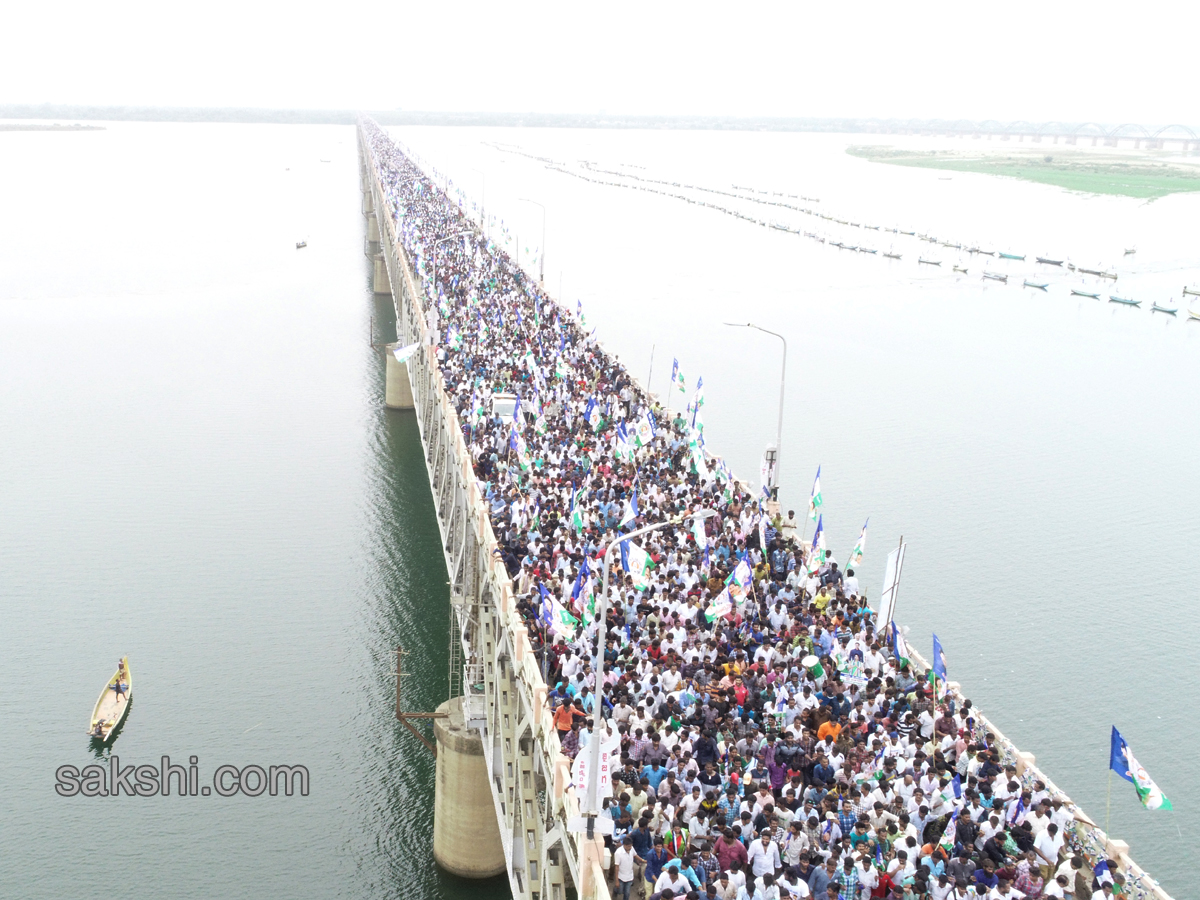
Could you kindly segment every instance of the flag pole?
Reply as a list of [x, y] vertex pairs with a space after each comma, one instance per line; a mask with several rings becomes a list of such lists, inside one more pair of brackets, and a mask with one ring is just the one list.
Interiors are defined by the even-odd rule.
[[650, 393], [650, 381], [652, 376], [654, 356], [656, 345], [652, 343], [652, 349], [651, 353], [649, 370], [645, 387], [648, 396]]
[[1111, 801], [1112, 769], [1110, 765], [1108, 776], [1108, 782], [1106, 804], [1105, 841], [1105, 854], [1107, 857], [1108, 851], [1108, 844], [1111, 838], [1109, 833], [1111, 813]]

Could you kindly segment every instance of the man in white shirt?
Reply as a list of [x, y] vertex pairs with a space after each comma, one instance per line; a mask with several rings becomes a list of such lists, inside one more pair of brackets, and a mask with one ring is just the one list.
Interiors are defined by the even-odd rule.
[[629, 900], [635, 874], [634, 864], [636, 859], [636, 854], [633, 849], [630, 836], [625, 836], [620, 846], [613, 855], [616, 883], [614, 894], [614, 899]]
[[752, 842], [749, 846], [747, 855], [753, 874], [756, 878], [769, 874], [773, 875], [781, 866], [778, 845], [771, 840], [771, 828], [765, 828], [760, 839]]
[[1041, 861], [1040, 866], [1043, 879], [1047, 882], [1051, 882], [1052, 874], [1057, 866], [1058, 856], [1063, 846], [1064, 841], [1056, 824], [1051, 823], [1035, 838], [1033, 848]]

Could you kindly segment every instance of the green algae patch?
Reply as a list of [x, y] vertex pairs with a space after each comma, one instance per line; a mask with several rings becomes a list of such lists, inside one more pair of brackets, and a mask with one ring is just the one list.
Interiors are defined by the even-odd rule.
[[1200, 191], [1200, 169], [1150, 161], [1131, 162], [1118, 156], [1080, 153], [1060, 154], [969, 154], [950, 151], [913, 152], [878, 146], [852, 146], [845, 151], [850, 155], [878, 163], [1010, 177], [1081, 192], [1125, 196], [1142, 199], [1154, 199], [1175, 193]]

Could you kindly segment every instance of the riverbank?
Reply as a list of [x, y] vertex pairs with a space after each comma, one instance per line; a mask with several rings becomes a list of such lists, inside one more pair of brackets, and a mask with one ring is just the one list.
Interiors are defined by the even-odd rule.
[[849, 155], [877, 163], [1011, 177], [1081, 192], [1125, 196], [1142, 199], [1154, 199], [1175, 193], [1200, 191], [1200, 171], [1194, 167], [1146, 160], [1136, 162], [1115, 154], [1093, 154], [1074, 151], [1064, 154], [1060, 151], [996, 154], [965, 153], [956, 151], [934, 151], [916, 152], [883, 146], [850, 146], [846, 151]]

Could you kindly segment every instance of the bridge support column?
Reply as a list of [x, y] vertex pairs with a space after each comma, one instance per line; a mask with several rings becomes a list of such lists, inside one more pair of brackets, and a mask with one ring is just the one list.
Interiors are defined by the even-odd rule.
[[378, 221], [374, 213], [369, 213], [367, 219], [367, 239], [369, 242], [380, 243], [380, 235]]
[[385, 357], [386, 361], [385, 378], [385, 407], [392, 409], [415, 409], [415, 404], [408, 369], [408, 362], [398, 362], [393, 351], [403, 345], [399, 343], [385, 344]]
[[437, 745], [433, 850], [435, 861], [452, 874], [468, 878], [490, 878], [507, 871], [506, 862], [495, 809], [489, 784], [481, 737], [478, 732], [467, 727], [462, 708], [462, 698], [456, 698], [442, 704], [436, 711], [447, 714], [447, 718], [434, 720]]
[[385, 263], [381, 253], [374, 256], [373, 289], [374, 293], [380, 293], [384, 294], [391, 293], [391, 287]]

